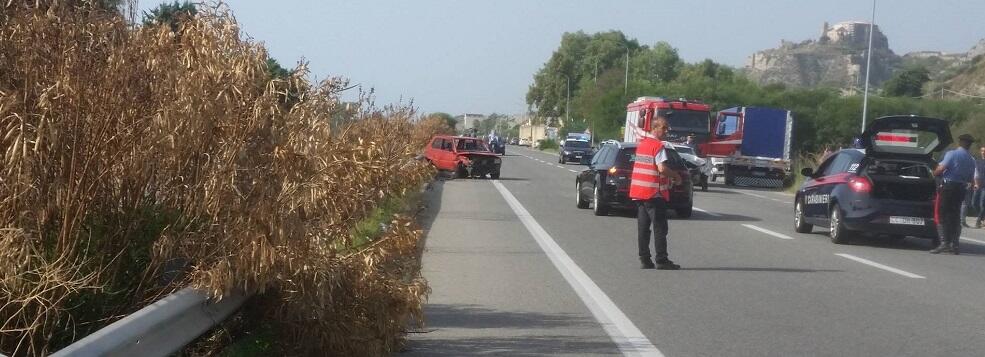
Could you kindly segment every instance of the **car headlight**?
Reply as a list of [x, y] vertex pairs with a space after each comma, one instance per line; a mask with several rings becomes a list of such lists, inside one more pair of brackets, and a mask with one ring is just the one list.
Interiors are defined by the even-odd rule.
[[501, 158], [497, 158], [499, 157], [493, 159], [494, 164], [501, 164]]
[[562, 152], [566, 155], [570, 155], [571, 153], [570, 151], [566, 150], [565, 150]]

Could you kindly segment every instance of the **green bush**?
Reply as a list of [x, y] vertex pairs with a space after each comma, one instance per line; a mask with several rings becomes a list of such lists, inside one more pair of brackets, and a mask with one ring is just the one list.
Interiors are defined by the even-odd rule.
[[551, 149], [557, 150], [559, 146], [557, 141], [553, 139], [542, 139], [538, 147], [540, 150]]

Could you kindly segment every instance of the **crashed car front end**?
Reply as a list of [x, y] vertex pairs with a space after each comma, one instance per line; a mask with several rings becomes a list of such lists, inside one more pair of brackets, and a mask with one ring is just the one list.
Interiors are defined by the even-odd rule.
[[492, 177], [498, 178], [501, 166], [501, 158], [495, 155], [479, 154], [467, 154], [459, 157], [459, 160], [464, 167], [469, 177], [482, 177], [488, 174]]

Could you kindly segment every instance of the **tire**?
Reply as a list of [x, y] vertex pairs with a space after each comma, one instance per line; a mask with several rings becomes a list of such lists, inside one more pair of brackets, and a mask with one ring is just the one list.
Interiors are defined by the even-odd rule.
[[456, 170], [456, 178], [465, 178], [468, 176], [468, 172], [464, 166], [462, 165], [458, 165], [458, 167]]
[[585, 209], [589, 208], [589, 203], [588, 201], [583, 199], [581, 192], [581, 183], [580, 181], [576, 181], [576, 207], [580, 209]]
[[692, 216], [693, 210], [693, 205], [690, 205], [686, 207], [676, 208], [675, 211], [676, 215], [680, 218], [689, 218]]
[[735, 184], [735, 178], [733, 175], [726, 173], [724, 176], [724, 184], [727, 186], [734, 186]]
[[843, 223], [843, 215], [838, 204], [834, 204], [831, 210], [830, 217], [830, 227], [829, 236], [832, 243], [839, 244], [845, 244], [849, 242], [852, 232], [845, 227]]
[[601, 181], [599, 176], [593, 191], [594, 206], [593, 213], [597, 216], [604, 216], [608, 215], [609, 207], [603, 201], [602, 193], [599, 184]]
[[495, 171], [497, 172], [490, 173], [490, 178], [493, 179], [499, 179], [500, 177], [500, 173], [499, 171]]
[[803, 211], [803, 199], [798, 199], [795, 205], [794, 212], [794, 227], [796, 232], [801, 233], [808, 233], [812, 232], [813, 226], [812, 224], [806, 223]]

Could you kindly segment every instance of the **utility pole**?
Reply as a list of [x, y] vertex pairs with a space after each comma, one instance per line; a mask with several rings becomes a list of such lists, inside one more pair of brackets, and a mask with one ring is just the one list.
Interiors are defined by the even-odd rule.
[[565, 125], [570, 125], [569, 116], [570, 91], [570, 79], [567, 74], [566, 76], [565, 74], [566, 80], [566, 96], [565, 117]]
[[626, 99], [628, 95], [628, 81], [629, 59], [629, 51], [627, 47], [626, 58], [625, 72], [624, 89], [624, 99]]
[[872, 10], [872, 14], [868, 36], [868, 49], [866, 53], [867, 62], [866, 67], [865, 83], [863, 103], [862, 123], [861, 132], [865, 131], [866, 118], [867, 114], [867, 104], [869, 84], [870, 71], [872, 52], [872, 41], [875, 23], [874, 23], [876, 0], [873, 0]]

